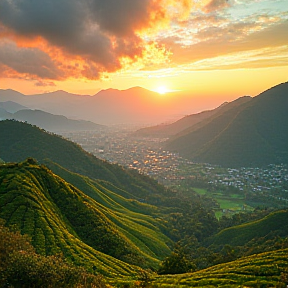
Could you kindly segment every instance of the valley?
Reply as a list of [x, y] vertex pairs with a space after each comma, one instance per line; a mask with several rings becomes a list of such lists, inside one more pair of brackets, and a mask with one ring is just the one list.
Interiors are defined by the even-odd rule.
[[288, 206], [288, 166], [285, 164], [274, 165], [272, 164], [265, 167], [251, 167], [227, 168], [209, 164], [196, 163], [182, 157], [177, 153], [169, 152], [162, 147], [166, 138], [146, 137], [134, 136], [135, 127], [126, 127], [126, 129], [118, 127], [109, 127], [96, 132], [92, 131], [82, 132], [74, 132], [60, 133], [65, 137], [77, 143], [87, 151], [101, 159], [114, 163], [118, 163], [128, 168], [134, 169], [155, 179], [165, 186], [190, 193], [194, 192], [211, 197], [219, 204], [219, 210], [215, 211], [217, 217], [225, 214], [231, 215], [238, 211], [251, 210], [258, 206], [276, 207], [280, 208]]
[[[39, 286], [50, 288], [49, 283], [38, 275], [51, 268], [58, 276], [52, 282], [64, 283], [64, 287], [86, 288], [121, 287], [234, 287], [283, 287], [287, 281], [287, 263], [288, 233], [287, 216], [288, 170], [285, 125], [278, 127], [279, 120], [286, 120], [283, 106], [287, 84], [282, 84], [264, 92], [255, 98], [242, 98], [238, 101], [224, 104], [211, 112], [187, 117], [195, 123], [183, 130], [181, 118], [174, 127], [176, 133], [168, 138], [161, 135], [141, 135], [138, 125], [93, 126], [96, 130], [69, 130], [58, 135], [35, 125], [13, 119], [0, 121], [0, 226], [5, 247], [0, 252], [0, 284], [9, 283], [8, 288], [21, 287]], [[194, 155], [211, 155], [214, 161], [198, 161]], [[273, 107], [269, 123], [262, 120], [269, 106]], [[170, 148], [171, 143], [183, 143], [175, 150]], [[193, 152], [190, 156], [182, 151], [188, 148]], [[232, 166], [226, 165], [236, 158]], [[272, 105], [271, 100], [276, 94], [276, 99]], [[240, 163], [252, 163], [251, 167]], [[230, 147], [226, 152], [222, 146]], [[85, 284], [81, 285], [81, 279], [85, 279]], [[238, 151], [244, 151], [241, 158]], [[58, 263], [53, 269], [53, 263]]]

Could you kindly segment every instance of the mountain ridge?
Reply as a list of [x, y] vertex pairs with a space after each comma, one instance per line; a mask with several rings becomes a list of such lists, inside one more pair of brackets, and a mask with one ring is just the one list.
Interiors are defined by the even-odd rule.
[[[110, 89], [102, 90], [91, 96], [75, 94], [69, 93], [61, 90], [42, 94], [25, 95], [15, 91], [9, 90], [0, 90], [0, 101], [14, 101], [31, 109], [35, 109], [58, 115], [63, 115], [69, 118], [76, 119], [81, 119], [105, 125], [118, 124], [136, 124], [138, 125], [158, 123], [164, 122], [168, 120], [175, 119], [175, 115], [185, 115], [190, 114], [194, 111], [200, 111], [203, 109], [196, 106], [195, 96], [199, 100], [198, 95], [191, 95], [187, 92], [171, 92], [161, 96], [159, 93], [140, 87], [132, 87], [124, 90]], [[202, 106], [202, 103], [197, 106]]]
[[242, 166], [251, 167], [282, 163], [288, 163], [288, 153], [287, 149], [288, 145], [288, 122], [286, 110], [288, 105], [288, 83], [284, 83], [273, 87], [261, 93], [249, 101], [231, 109], [220, 115], [205, 122], [200, 122], [186, 131], [182, 131], [182, 134], [176, 135], [166, 142], [166, 149], [179, 152], [184, 157], [196, 162], [201, 162], [231, 167], [240, 167]]
[[[0, 166], [1, 176], [1, 188], [0, 192], [1, 202], [1, 208], [0, 217], [5, 219], [8, 225], [16, 224], [22, 227], [22, 232], [31, 236], [38, 253], [47, 254], [52, 254], [60, 250], [64, 251], [55, 238], [55, 224], [60, 225], [62, 231], [74, 238], [95, 250], [131, 264], [155, 268], [160, 259], [166, 256], [171, 252], [166, 243], [172, 245], [172, 241], [161, 233], [158, 222], [150, 216], [129, 210], [129, 206], [116, 203], [119, 198], [116, 194], [112, 201], [113, 192], [106, 189], [95, 182], [88, 180], [86, 186], [92, 187], [92, 198], [55, 174], [43, 165], [39, 166], [31, 157], [25, 161], [15, 164], [4, 164]], [[38, 215], [36, 219], [42, 223], [34, 223], [42, 229], [38, 232], [31, 228], [32, 222], [31, 214]], [[144, 204], [134, 202], [135, 207], [142, 206], [146, 209]], [[45, 241], [41, 241], [42, 231], [45, 235]], [[102, 203], [96, 201], [104, 196]], [[54, 232], [49, 234], [49, 225]], [[47, 220], [42, 222], [41, 215]], [[82, 256], [81, 248], [78, 247], [79, 252]], [[130, 203], [123, 198], [122, 202]], [[70, 258], [72, 252], [68, 250]], [[81, 257], [77, 261], [84, 261]], [[74, 175], [75, 179], [80, 176]], [[54, 218], [50, 219], [51, 214]], [[53, 234], [54, 238], [49, 236]], [[32, 204], [31, 199], [34, 199]]]

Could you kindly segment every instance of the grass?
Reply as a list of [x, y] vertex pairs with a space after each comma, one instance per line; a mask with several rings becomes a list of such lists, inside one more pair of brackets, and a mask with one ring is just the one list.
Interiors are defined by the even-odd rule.
[[266, 237], [270, 234], [282, 235], [282, 236], [287, 237], [288, 233], [288, 226], [287, 222], [288, 216], [288, 210], [278, 210], [280, 211], [273, 212], [263, 218], [259, 220], [246, 223], [240, 225], [227, 228], [221, 231], [210, 239], [211, 243], [209, 244], [222, 245], [228, 244], [235, 246], [242, 246], [250, 241], [259, 237]]
[[[222, 191], [210, 192], [206, 189], [200, 188], [193, 188], [193, 189], [197, 194], [202, 195], [208, 196], [214, 199], [219, 205], [221, 210], [219, 210], [215, 211], [215, 215], [218, 220], [220, 218], [228, 212], [230, 214], [236, 213], [242, 211], [243, 209], [248, 210], [253, 210], [253, 208], [246, 204], [246, 202], [244, 196], [240, 194], [224, 194]], [[223, 210], [224, 209], [227, 211], [223, 212]]]
[[204, 195], [207, 194], [207, 190], [205, 189], [197, 188], [193, 188], [193, 189], [196, 193], [200, 195]]
[[164, 287], [168, 288], [177, 287], [181, 288], [190, 287], [229, 287], [233, 288], [240, 287], [285, 287], [284, 282], [281, 283], [281, 274], [286, 273], [288, 265], [288, 249], [282, 249], [276, 251], [268, 252], [247, 257], [231, 262], [214, 266], [209, 268], [192, 273], [177, 275], [165, 275], [156, 277], [152, 283], [157, 287]]
[[[89, 193], [94, 194], [95, 198], [101, 198], [102, 204], [98, 202], [51, 172], [46, 167], [25, 161], [21, 163], [0, 165], [0, 217], [6, 220], [7, 225], [16, 225], [22, 232], [31, 236], [33, 245], [38, 253], [45, 255], [51, 255], [57, 253], [62, 253], [70, 261], [78, 265], [82, 265], [90, 271], [97, 272], [110, 277], [137, 275], [138, 268], [127, 263], [153, 268], [157, 268], [160, 261], [171, 252], [168, 246], [172, 241], [160, 231], [161, 223], [147, 213], [154, 207], [139, 202], [135, 200], [131, 201], [120, 196], [88, 178], [76, 178], [84, 181], [90, 188]], [[124, 261], [117, 260], [118, 256]]]

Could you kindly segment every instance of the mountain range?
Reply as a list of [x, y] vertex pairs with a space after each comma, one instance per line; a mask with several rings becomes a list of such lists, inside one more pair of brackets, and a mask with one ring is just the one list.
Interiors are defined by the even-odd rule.
[[288, 115], [287, 111], [288, 103], [288, 83], [283, 83], [267, 90], [253, 98], [242, 98], [243, 103], [239, 99], [233, 102], [241, 105], [232, 105], [228, 104], [223, 107], [226, 111], [220, 109], [213, 115], [172, 136], [165, 144], [165, 149], [177, 152], [182, 156], [193, 161], [198, 162], [214, 164], [229, 167], [251, 167], [264, 166], [269, 164], [288, 163]]
[[28, 108], [12, 101], [6, 101], [4, 102], [0, 102], [0, 108], [1, 108], [7, 112], [10, 113], [14, 113], [20, 110], [28, 109]]
[[[34, 95], [24, 95], [16, 91], [10, 89], [4, 90], [0, 90], [0, 102], [13, 101], [32, 109], [40, 110], [57, 115], [63, 115], [72, 119], [81, 119], [101, 124], [130, 124], [145, 125], [178, 119], [183, 115], [191, 114], [194, 111], [201, 110], [201, 106], [196, 104], [195, 98], [184, 93], [176, 92], [171, 92], [164, 95], [139, 87], [134, 87], [126, 90], [109, 89], [100, 91], [93, 96], [72, 94], [64, 91], [58, 91]], [[213, 103], [209, 104], [213, 107]]]
[[56, 115], [40, 110], [32, 110], [12, 101], [5, 102], [0, 102], [0, 120], [13, 119], [26, 122], [35, 125], [44, 129], [51, 132], [84, 131], [90, 131], [102, 129], [105, 127], [102, 125], [96, 124], [90, 121], [68, 119], [67, 117], [60, 115]]

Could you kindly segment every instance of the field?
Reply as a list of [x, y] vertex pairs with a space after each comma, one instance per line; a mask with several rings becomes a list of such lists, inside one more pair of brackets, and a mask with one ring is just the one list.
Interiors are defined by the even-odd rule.
[[219, 205], [220, 209], [216, 211], [215, 210], [215, 214], [218, 219], [222, 216], [225, 215], [229, 215], [242, 211], [247, 210], [245, 211], [253, 210], [252, 206], [247, 205], [245, 201], [245, 196], [244, 196], [240, 194], [228, 194], [223, 192], [219, 190], [215, 192], [210, 192], [206, 189], [200, 188], [193, 188], [193, 189], [197, 194], [201, 195], [205, 195], [210, 197], [217, 201]]

